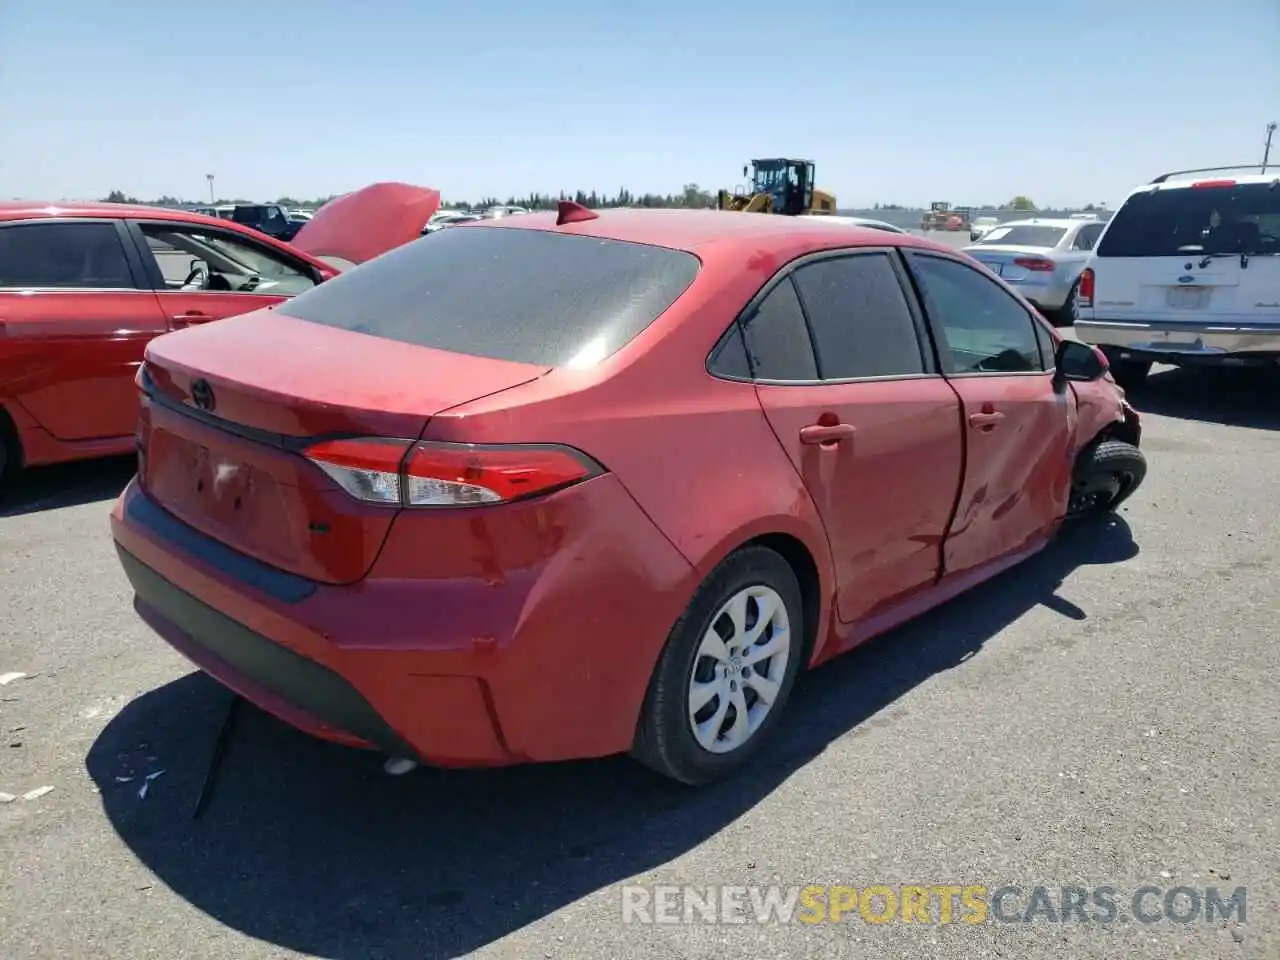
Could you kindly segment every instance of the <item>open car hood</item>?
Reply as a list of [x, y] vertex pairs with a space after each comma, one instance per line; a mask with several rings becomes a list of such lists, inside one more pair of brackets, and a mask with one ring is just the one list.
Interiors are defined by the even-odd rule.
[[420, 237], [424, 226], [439, 207], [441, 196], [438, 190], [394, 182], [381, 182], [341, 196], [324, 205], [307, 224], [302, 227], [291, 242], [292, 246], [339, 269], [347, 269]]

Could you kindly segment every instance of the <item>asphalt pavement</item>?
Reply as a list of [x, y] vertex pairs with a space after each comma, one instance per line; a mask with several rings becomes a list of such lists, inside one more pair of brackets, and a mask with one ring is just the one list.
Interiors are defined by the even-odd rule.
[[[204, 818], [191, 819], [227, 697], [138, 622], [106, 529], [109, 503], [133, 472], [129, 460], [36, 471], [0, 501], [0, 790], [15, 798], [0, 805], [0, 958], [64, 958], [435, 958], [780, 958], [1252, 958], [1280, 956], [1280, 698], [1280, 597], [1275, 578], [1280, 542], [1280, 379], [1265, 375], [1165, 371], [1133, 399], [1146, 413], [1147, 483], [1113, 523], [1076, 530], [1021, 567], [802, 679], [778, 736], [750, 771], [700, 792], [663, 783], [624, 759], [496, 771], [383, 773], [379, 757], [314, 741], [252, 710], [242, 718]], [[624, 922], [624, 896], [665, 903], [658, 887], [748, 887], [759, 896], [765, 886], [943, 885], [1023, 888], [982, 923], [868, 922], [856, 907], [840, 923], [707, 923], [696, 908], [689, 923], [647, 923], [643, 911]], [[1246, 889], [1246, 918], [1142, 921], [1126, 909], [1141, 886]], [[1121, 908], [1114, 923], [1052, 920], [1043, 909], [1021, 923], [1039, 885], [1062, 911], [1062, 886], [1115, 887]], [[1162, 892], [1143, 901], [1159, 915]]]

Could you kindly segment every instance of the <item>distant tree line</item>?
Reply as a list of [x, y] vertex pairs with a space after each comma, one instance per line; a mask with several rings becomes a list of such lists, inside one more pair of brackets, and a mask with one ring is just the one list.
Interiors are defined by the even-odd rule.
[[[637, 194], [623, 187], [611, 195], [592, 190], [563, 191], [556, 195], [540, 193], [502, 198], [487, 195], [474, 202], [454, 199], [445, 201], [442, 206], [449, 209], [484, 209], [497, 205], [519, 206], [534, 210], [554, 209], [559, 201], [572, 200], [591, 208], [641, 207], [650, 208], [709, 208], [715, 205], [715, 193], [690, 182], [678, 193], [659, 194], [651, 193]], [[112, 190], [104, 200], [108, 202], [139, 203], [170, 207], [191, 206], [192, 202], [165, 195], [155, 200], [143, 201], [120, 190]], [[976, 209], [998, 209], [1032, 213], [1041, 209], [1028, 197], [1020, 194], [1003, 204], [987, 204], [969, 205]], [[290, 209], [318, 209], [338, 196], [331, 195], [312, 199], [284, 196], [274, 201]], [[875, 203], [871, 209], [884, 212], [913, 211], [923, 209], [894, 203]], [[259, 202], [242, 198], [219, 198], [214, 205]], [[1083, 207], [1084, 211], [1091, 212], [1105, 209], [1104, 205], [1090, 203]]]
[[[481, 197], [478, 201], [448, 200], [442, 206], [451, 209], [483, 209], [497, 205], [520, 206], [533, 210], [554, 209], [561, 200], [573, 200], [591, 208], [631, 207], [670, 208], [708, 208], [715, 205], [715, 193], [687, 183], [679, 194], [634, 193], [624, 187], [611, 196], [597, 191], [562, 191], [557, 195], [538, 193], [522, 196], [509, 196], [505, 199], [494, 196]], [[142, 201], [119, 190], [113, 190], [104, 198], [106, 202], [131, 203], [144, 203], [161, 206], [187, 206], [192, 204], [167, 195], [151, 201]], [[337, 194], [313, 199], [286, 196], [277, 198], [274, 202], [291, 209], [318, 209], [337, 197]], [[213, 205], [258, 202], [241, 198], [219, 198]]]

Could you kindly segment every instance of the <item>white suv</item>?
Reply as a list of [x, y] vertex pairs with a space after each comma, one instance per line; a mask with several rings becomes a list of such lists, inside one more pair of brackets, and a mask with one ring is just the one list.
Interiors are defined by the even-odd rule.
[[1117, 382], [1130, 387], [1142, 383], [1153, 364], [1280, 365], [1280, 177], [1269, 173], [1228, 176], [1225, 172], [1257, 168], [1240, 166], [1168, 173], [1133, 191], [1105, 227], [1082, 274], [1076, 296], [1076, 334], [1083, 341], [1099, 346], [1107, 355]]

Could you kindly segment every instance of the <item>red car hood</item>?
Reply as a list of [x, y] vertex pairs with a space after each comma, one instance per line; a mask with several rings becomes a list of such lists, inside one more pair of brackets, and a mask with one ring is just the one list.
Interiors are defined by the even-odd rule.
[[339, 269], [344, 269], [362, 263], [421, 236], [424, 226], [439, 207], [441, 196], [438, 190], [393, 182], [382, 182], [344, 195], [324, 205], [290, 242], [292, 246]]

